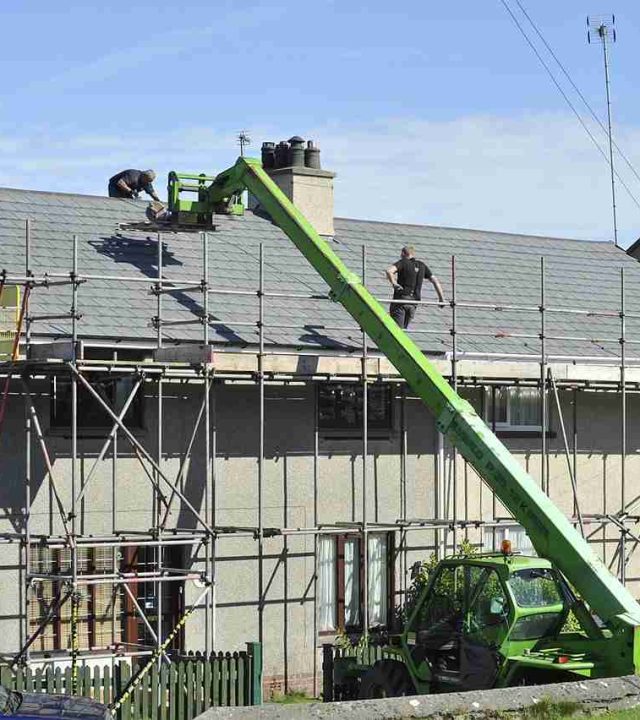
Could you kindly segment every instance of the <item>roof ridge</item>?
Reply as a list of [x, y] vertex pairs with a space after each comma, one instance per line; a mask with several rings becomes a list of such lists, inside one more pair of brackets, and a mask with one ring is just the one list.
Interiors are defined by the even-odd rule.
[[[357, 218], [339, 217], [333, 218], [338, 221], [353, 222], [381, 225], [392, 225], [400, 227], [405, 227], [426, 228], [436, 230], [459, 231], [498, 235], [502, 235], [506, 237], [516, 237], [547, 240], [556, 240], [566, 242], [588, 243], [594, 245], [610, 245], [615, 247], [613, 241], [597, 240], [591, 240], [554, 236], [491, 230], [485, 230], [477, 228], [434, 225], [414, 223], [406, 223], [394, 221], [374, 220]], [[627, 253], [621, 247], [622, 252]]]

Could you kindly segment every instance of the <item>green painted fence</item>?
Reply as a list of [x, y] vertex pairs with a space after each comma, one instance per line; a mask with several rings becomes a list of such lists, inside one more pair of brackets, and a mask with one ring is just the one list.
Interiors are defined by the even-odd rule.
[[[126, 699], [115, 715], [118, 720], [191, 720], [211, 706], [244, 706], [262, 704], [262, 649], [260, 643], [247, 643], [247, 651], [216, 653], [207, 656], [199, 654], [184, 656], [160, 667], [156, 663], [136, 687], [132, 681], [142, 666], [121, 662], [114, 668], [110, 666], [78, 667], [77, 694], [109, 705], [126, 692]], [[27, 692], [44, 692], [58, 694], [71, 694], [72, 682], [71, 668], [12, 668], [0, 666], [0, 683], [11, 689]]]
[[352, 683], [343, 683], [340, 673], [336, 672], [335, 660], [339, 658], [352, 658], [354, 664], [371, 666], [378, 660], [391, 656], [385, 650], [385, 646], [381, 644], [371, 644], [361, 648], [342, 648], [332, 644], [322, 644], [322, 697], [324, 702], [340, 701], [345, 700], [358, 699], [352, 695], [355, 687]]

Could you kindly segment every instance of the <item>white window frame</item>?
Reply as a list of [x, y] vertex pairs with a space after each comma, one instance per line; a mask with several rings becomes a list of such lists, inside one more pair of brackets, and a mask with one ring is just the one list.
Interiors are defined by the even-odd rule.
[[[511, 393], [516, 392], [535, 390], [537, 395], [536, 400], [540, 406], [540, 392], [538, 388], [504, 385], [495, 388], [496, 395], [502, 391], [507, 391], [506, 406], [506, 421], [495, 421], [495, 429], [498, 431], [517, 431], [537, 433], [542, 432], [542, 423], [532, 424], [516, 424], [511, 422], [511, 416], [513, 412], [512, 402], [515, 398]], [[486, 387], [485, 404], [485, 421], [489, 426], [493, 426], [492, 414], [493, 408], [493, 397], [494, 387]], [[549, 405], [547, 402], [547, 430], [549, 426], [548, 420], [549, 414]]]
[[[361, 540], [348, 534], [339, 536], [331, 534], [318, 536], [317, 577], [318, 632], [323, 633], [335, 631], [343, 622], [346, 629], [357, 627], [362, 623], [363, 608], [361, 604], [360, 572], [361, 566]], [[368, 609], [369, 625], [383, 627], [387, 626], [390, 599], [389, 594], [389, 563], [393, 562], [389, 556], [390, 541], [388, 533], [368, 533], [368, 573]], [[344, 551], [342, 577], [345, 587], [338, 587], [339, 574], [338, 569], [339, 556], [338, 549], [338, 539], [342, 539]], [[344, 617], [338, 617], [338, 597], [342, 597], [344, 604]], [[351, 574], [347, 579], [347, 572], [350, 568]]]
[[512, 551], [525, 555], [538, 556], [526, 531], [520, 524], [514, 522], [512, 523], [501, 523], [489, 528], [485, 528], [483, 534], [483, 552], [499, 552], [501, 544], [503, 540], [512, 540]]

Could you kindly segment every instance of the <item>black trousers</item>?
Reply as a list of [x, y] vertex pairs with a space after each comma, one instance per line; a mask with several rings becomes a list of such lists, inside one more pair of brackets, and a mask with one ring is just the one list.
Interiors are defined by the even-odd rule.
[[127, 198], [131, 199], [131, 195], [125, 191], [121, 189], [115, 184], [108, 184], [108, 193], [109, 197], [123, 198]]
[[391, 303], [389, 314], [400, 327], [405, 329], [409, 327], [410, 322], [414, 318], [417, 306], [412, 304]]

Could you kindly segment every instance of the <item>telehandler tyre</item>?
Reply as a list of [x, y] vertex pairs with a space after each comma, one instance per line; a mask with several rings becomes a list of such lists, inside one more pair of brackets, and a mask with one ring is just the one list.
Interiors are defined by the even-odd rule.
[[359, 699], [368, 699], [405, 696], [415, 694], [415, 689], [405, 665], [399, 661], [391, 660], [380, 660], [363, 676], [360, 686]]

